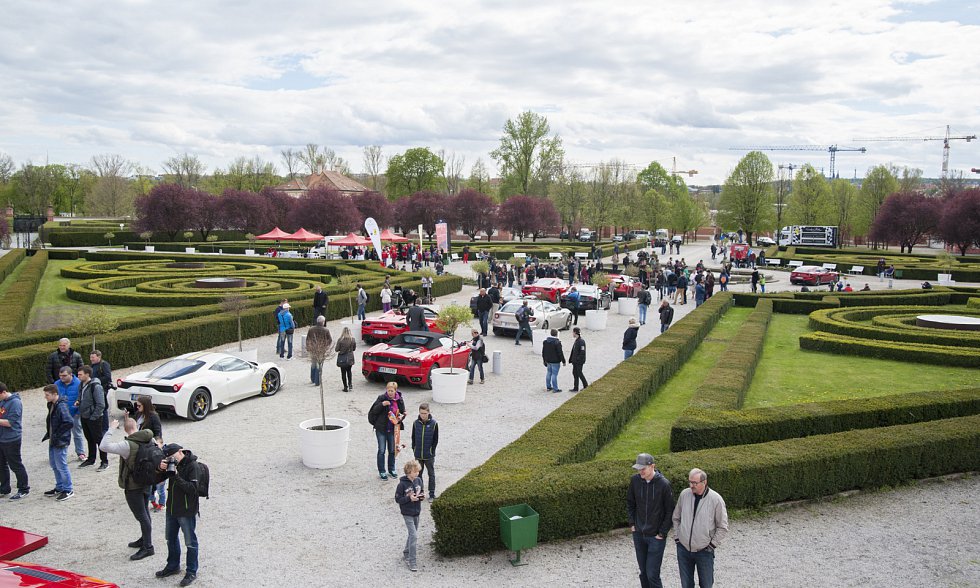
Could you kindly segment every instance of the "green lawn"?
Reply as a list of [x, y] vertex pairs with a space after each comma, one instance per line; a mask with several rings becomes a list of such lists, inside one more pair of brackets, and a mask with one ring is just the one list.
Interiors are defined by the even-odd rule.
[[[86, 315], [95, 305], [75, 301], [68, 298], [65, 292], [66, 285], [74, 281], [60, 276], [60, 269], [80, 262], [76, 260], [49, 260], [31, 311], [28, 330], [41, 330], [70, 324], [84, 319]], [[113, 305], [109, 307], [117, 317], [126, 317], [146, 313], [147, 309], [135, 307]], [[151, 309], [154, 313], [159, 309]]]
[[768, 329], [761, 359], [743, 407], [752, 408], [828, 400], [870, 397], [901, 393], [974, 387], [980, 384], [980, 374], [976, 369], [940, 366], [865, 358], [801, 350], [799, 346], [799, 336], [807, 332], [808, 316], [774, 314]]
[[668, 452], [671, 426], [685, 408], [694, 392], [725, 350], [741, 325], [754, 309], [735, 307], [728, 310], [691, 357], [673, 377], [649, 399], [640, 412], [624, 426], [618, 436], [602, 448], [597, 456], [598, 459], [634, 459], [637, 453], [642, 452], [660, 455]]

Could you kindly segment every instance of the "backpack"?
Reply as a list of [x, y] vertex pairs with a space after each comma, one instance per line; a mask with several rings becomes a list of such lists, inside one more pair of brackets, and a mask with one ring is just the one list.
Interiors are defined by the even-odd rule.
[[209, 469], [207, 465], [198, 460], [197, 462], [198, 468], [198, 474], [197, 489], [199, 497], [204, 497], [209, 499]]
[[368, 291], [366, 290], [364, 290], [365, 294], [365, 304], [366, 304], [370, 302], [371, 297]]
[[162, 449], [152, 441], [139, 445], [132, 467], [129, 471], [129, 477], [135, 483], [141, 486], [147, 486], [154, 485], [160, 482], [165, 478], [164, 473], [159, 471], [159, 465], [166, 457]]

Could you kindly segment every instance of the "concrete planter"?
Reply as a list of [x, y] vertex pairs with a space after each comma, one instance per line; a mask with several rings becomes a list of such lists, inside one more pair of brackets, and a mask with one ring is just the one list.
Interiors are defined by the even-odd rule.
[[636, 316], [638, 311], [638, 298], [633, 298], [621, 297], [618, 301], [618, 315]]
[[321, 426], [321, 418], [316, 418], [301, 422], [299, 426], [299, 436], [301, 456], [303, 462], [308, 468], [325, 469], [340, 467], [347, 462], [350, 437], [350, 423], [344, 419], [326, 418], [326, 425], [337, 428], [329, 430], [315, 430], [311, 427]]
[[450, 404], [461, 403], [465, 401], [468, 377], [468, 373], [465, 369], [459, 368], [437, 368], [432, 370], [431, 374], [432, 396], [432, 401], [442, 404]]
[[586, 330], [598, 331], [603, 330], [607, 327], [608, 314], [609, 310], [586, 310]]

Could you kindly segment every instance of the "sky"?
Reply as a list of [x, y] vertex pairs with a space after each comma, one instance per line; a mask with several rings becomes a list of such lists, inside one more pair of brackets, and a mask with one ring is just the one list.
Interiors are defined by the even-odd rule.
[[[943, 141], [867, 141], [879, 137], [941, 137], [949, 124], [955, 137], [980, 132], [980, 0], [895, 2], [855, 0], [802, 3], [776, 0], [575, 2], [563, 1], [348, 2], [208, 0], [69, 2], [36, 0], [6, 4], [0, 24], [0, 150], [19, 163], [88, 163], [93, 155], [113, 152], [159, 174], [165, 159], [185, 152], [198, 156], [210, 169], [225, 167], [237, 156], [259, 156], [282, 167], [280, 150], [316, 143], [330, 148], [361, 172], [363, 146], [380, 145], [387, 157], [421, 146], [465, 158], [464, 176], [479, 157], [495, 172], [489, 152], [498, 145], [505, 121], [527, 110], [546, 116], [571, 162], [585, 166], [615, 158], [642, 169], [652, 161], [699, 173], [684, 180], [693, 185], [724, 182], [748, 147], [808, 146], [812, 151], [765, 151], [774, 164], [812, 164], [829, 172], [829, 146], [868, 148], [866, 153], [839, 151], [836, 162], [840, 177], [862, 177], [871, 165], [890, 164], [920, 168], [926, 177], [939, 177]], [[950, 168], [977, 178], [969, 169], [980, 166], [980, 141], [952, 140]]]

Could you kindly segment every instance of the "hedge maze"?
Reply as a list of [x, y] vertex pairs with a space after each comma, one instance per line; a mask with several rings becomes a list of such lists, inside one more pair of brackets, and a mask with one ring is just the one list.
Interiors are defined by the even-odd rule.
[[[298, 326], [312, 323], [312, 297], [318, 285], [329, 295], [328, 320], [350, 315], [349, 299], [357, 293], [345, 290], [336, 278], [348, 274], [371, 294], [368, 310], [380, 310], [380, 289], [387, 275], [392, 285], [421, 290], [421, 278], [416, 274], [385, 269], [375, 262], [335, 261], [277, 258], [257, 260], [253, 257], [215, 256], [169, 253], [164, 256], [150, 253], [97, 251], [80, 253], [82, 258], [62, 269], [61, 276], [72, 280], [65, 289], [70, 300], [109, 307], [132, 306], [147, 310], [131, 317], [120, 318], [118, 330], [98, 338], [98, 346], [115, 367], [126, 367], [237, 341], [237, 317], [221, 310], [220, 301], [231, 293], [248, 297], [248, 306], [241, 315], [243, 339], [274, 333], [277, 328], [271, 311], [282, 298], [289, 298]], [[25, 260], [23, 252], [14, 251], [0, 258], [0, 270], [6, 277], [17, 265], [26, 264], [0, 300], [0, 372], [13, 390], [44, 385], [43, 364], [60, 337], [92, 337], [84, 322], [62, 328], [23, 332], [34, 296], [48, 260], [48, 252], [40, 251]], [[245, 279], [244, 288], [205, 289], [193, 287], [196, 278], [231, 277]], [[434, 279], [433, 295], [440, 296], [461, 290], [462, 278], [445, 274]], [[78, 259], [79, 251], [57, 251], [59, 259]]]
[[971, 297], [980, 295], [976, 288], [946, 289], [844, 294], [830, 293], [750, 295], [718, 293], [639, 352], [571, 399], [443, 493], [432, 507], [437, 551], [446, 555], [472, 554], [498, 549], [497, 507], [525, 502], [540, 513], [539, 537], [547, 542], [626, 526], [624, 498], [631, 472], [631, 460], [595, 458], [597, 453], [680, 368], [733, 303], [754, 308], [737, 335], [693, 395], [686, 409], [670, 428], [670, 453], [656, 461], [679, 494], [692, 467], [703, 468], [731, 508], [752, 507], [783, 501], [820, 497], [846, 490], [887, 486], [915, 479], [980, 468], [980, 371], [976, 387], [847, 399], [846, 384], [840, 400], [743, 410], [742, 404], [760, 360], [763, 344], [773, 313], [810, 314], [810, 331], [800, 338], [800, 348], [807, 348], [815, 338], [831, 369], [835, 353], [977, 367], [977, 334], [914, 327], [914, 314], [978, 314]]
[[[919, 280], [935, 282], [939, 273], [951, 274], [953, 280], [964, 282], [980, 282], [980, 260], [976, 257], [953, 257], [950, 267], [942, 265], [935, 256], [927, 255], [919, 256], [886, 252], [869, 252], [862, 253], [851, 251], [821, 248], [803, 247], [780, 247], [775, 255], [766, 255], [771, 259], [784, 259], [783, 269], [787, 269], [785, 263], [794, 260], [803, 261], [805, 265], [821, 265], [825, 263], [835, 263], [840, 273], [851, 272], [856, 265], [865, 268], [855, 279], [862, 279], [858, 276], [875, 277], [878, 260], [884, 258], [887, 265], [894, 265], [896, 270], [896, 278]], [[849, 277], [842, 275], [845, 280]]]

